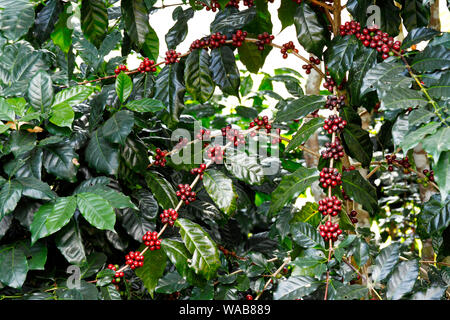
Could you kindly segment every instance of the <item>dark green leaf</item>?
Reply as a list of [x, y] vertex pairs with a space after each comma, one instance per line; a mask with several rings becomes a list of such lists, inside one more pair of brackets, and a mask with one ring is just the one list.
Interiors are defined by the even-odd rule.
[[80, 231], [79, 227], [78, 222], [72, 219], [61, 231], [57, 233], [55, 241], [56, 245], [60, 251], [69, 263], [75, 264], [79, 264], [86, 259], [86, 255], [82, 237]]
[[143, 281], [145, 287], [148, 291], [153, 298], [155, 288], [158, 283], [159, 278], [163, 275], [167, 262], [167, 258], [165, 254], [162, 250], [155, 250], [153, 251], [147, 251], [144, 256], [144, 266], [135, 270], [136, 275]]
[[52, 174], [59, 178], [65, 179], [72, 182], [76, 181], [77, 168], [72, 161], [79, 158], [78, 157], [73, 148], [68, 145], [64, 145], [62, 146], [49, 146], [45, 147], [44, 151], [44, 155], [43, 164], [48, 173]]
[[108, 29], [108, 14], [106, 5], [103, 0], [82, 0], [81, 5], [81, 28], [86, 38], [98, 48], [99, 48], [105, 37], [107, 33]]
[[352, 123], [348, 123], [345, 127], [343, 131], [343, 141], [345, 145], [349, 155], [353, 158], [361, 162], [364, 167], [368, 167], [371, 163], [373, 152], [373, 145], [370, 138], [369, 132], [366, 131], [359, 126]]
[[104, 138], [111, 143], [118, 143], [122, 145], [124, 144], [127, 137], [130, 133], [134, 125], [134, 116], [132, 112], [125, 110], [121, 110], [112, 115], [104, 124], [101, 129], [103, 138]]
[[414, 30], [410, 30], [405, 38], [402, 42], [402, 48], [408, 48], [415, 44], [416, 44], [422, 41], [426, 41], [431, 39], [435, 37], [435, 36], [439, 34], [439, 32], [434, 29], [425, 27], [419, 27], [417, 28], [412, 29]]
[[[0, 248], [0, 281], [4, 284], [10, 287], [15, 288], [21, 288], [26, 278], [28, 270], [28, 266], [26, 257], [23, 251], [11, 245], [6, 245], [1, 247]], [[1, 1], [0, 4], [1, 7]]]
[[292, 239], [300, 246], [306, 248], [324, 248], [325, 244], [323, 239], [320, 235], [317, 229], [308, 223], [302, 222], [296, 222], [291, 225], [291, 229]]
[[419, 265], [417, 260], [410, 260], [399, 263], [391, 276], [388, 281], [387, 286], [386, 297], [390, 300], [397, 300], [401, 299], [404, 295], [410, 293], [412, 290], [419, 274]]
[[112, 207], [106, 200], [99, 196], [95, 194], [91, 193], [81, 193], [76, 195], [77, 205], [81, 213], [89, 223], [99, 229], [105, 230], [109, 230], [113, 231], [116, 219], [116, 216]]
[[221, 47], [216, 49], [211, 52], [211, 61], [210, 66], [214, 82], [218, 85], [223, 92], [230, 95], [238, 96], [240, 81], [240, 76], [239, 71], [236, 65], [235, 58], [232, 50], [228, 47]]
[[290, 201], [299, 194], [304, 192], [312, 183], [318, 179], [318, 174], [317, 170], [313, 168], [309, 169], [301, 167], [293, 173], [283, 176], [281, 182], [272, 194], [272, 198], [269, 213], [274, 214], [278, 213], [284, 206], [284, 205]]
[[346, 73], [352, 66], [355, 55], [358, 50], [360, 46], [360, 41], [352, 36], [347, 36], [343, 37], [337, 37], [333, 39], [329, 47], [325, 53], [325, 60], [327, 63], [328, 69], [332, 78], [338, 83], [339, 85], [346, 76]]
[[227, 215], [231, 215], [236, 211], [237, 207], [237, 195], [231, 179], [226, 176], [225, 174], [220, 171], [213, 170], [209, 170], [204, 173], [203, 183], [206, 190], [217, 206], [220, 209]]
[[86, 149], [85, 154], [86, 159], [90, 167], [94, 168], [97, 172], [102, 173], [113, 175], [117, 174], [118, 166], [118, 152], [117, 148], [108, 143], [108, 141], [97, 131], [93, 132], [89, 143]]
[[315, 11], [311, 7], [308, 3], [302, 2], [298, 7], [295, 13], [294, 19], [294, 23], [296, 28], [297, 36], [299, 42], [307, 52], [313, 53], [317, 56], [322, 56], [322, 51], [327, 41], [327, 32], [326, 27], [319, 18]]
[[13, 211], [16, 207], [22, 195], [22, 187], [18, 182], [7, 180], [3, 185], [0, 191], [0, 221], [6, 215]]
[[301, 118], [317, 110], [322, 108], [326, 100], [325, 96], [312, 95], [310, 96], [304, 96], [290, 102], [276, 113], [276, 122], [284, 122], [291, 121], [295, 119]]
[[400, 243], [393, 243], [388, 246], [382, 249], [378, 255], [375, 259], [375, 264], [373, 268], [371, 277], [374, 282], [381, 281], [385, 280], [391, 272], [397, 263], [399, 259], [400, 253]]
[[362, 285], [354, 284], [355, 285], [350, 285], [339, 287], [337, 290], [335, 300], [361, 300], [361, 298], [363, 298], [367, 296], [368, 292], [369, 291], [367, 287]]
[[300, 299], [305, 296], [313, 292], [318, 288], [320, 283], [313, 278], [308, 276], [292, 276], [285, 280], [280, 282], [276, 289], [274, 293], [274, 300], [291, 300]]
[[448, 69], [450, 66], [450, 50], [441, 45], [436, 46], [427, 46], [423, 51], [416, 55], [411, 65], [413, 69], [419, 72], [429, 72], [433, 71], [437, 69]]
[[180, 228], [180, 234], [187, 249], [192, 255], [190, 266], [199, 274], [203, 276], [208, 280], [214, 277], [220, 265], [219, 255], [217, 247], [208, 234], [197, 224], [183, 218], [181, 218], [176, 221], [176, 225]]
[[251, 185], [257, 184], [261, 184], [264, 179], [264, 172], [263, 168], [257, 161], [256, 157], [251, 157], [244, 153], [239, 152], [233, 155], [227, 155], [225, 163], [226, 168], [237, 178]]
[[375, 187], [370, 184], [367, 180], [363, 178], [357, 169], [349, 172], [344, 172], [342, 177], [343, 187], [347, 195], [353, 200], [358, 203], [362, 204], [364, 208], [368, 211], [373, 214], [378, 210], [378, 200], [376, 191]]
[[153, 99], [147, 98], [143, 98], [145, 99], [131, 101], [131, 102], [127, 103], [126, 108], [133, 111], [138, 112], [150, 112], [155, 113], [164, 109], [166, 109], [164, 105], [161, 101]]
[[319, 118], [314, 118], [304, 123], [299, 129], [293, 137], [289, 143], [284, 152], [288, 152], [295, 149], [299, 146], [303, 144], [305, 142], [319, 129], [323, 126], [323, 119]]
[[31, 80], [29, 85], [28, 92], [28, 97], [32, 106], [37, 110], [42, 112], [47, 111], [47, 109], [52, 103], [53, 97], [53, 93], [52, 80], [48, 73], [44, 71], [39, 71]]
[[175, 208], [177, 206], [178, 200], [176, 196], [175, 191], [170, 183], [162, 176], [155, 172], [149, 171], [146, 175], [146, 181], [148, 186], [152, 192], [154, 196], [158, 201], [158, 202], [163, 209]]
[[192, 95], [193, 99], [203, 103], [209, 100], [209, 98], [213, 95], [215, 87], [210, 69], [210, 57], [207, 50], [197, 49], [192, 51], [188, 57], [185, 64], [185, 83], [187, 92]]

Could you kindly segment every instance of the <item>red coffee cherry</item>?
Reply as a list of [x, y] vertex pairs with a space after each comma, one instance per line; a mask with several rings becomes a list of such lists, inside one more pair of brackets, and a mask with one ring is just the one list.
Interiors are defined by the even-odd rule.
[[166, 52], [165, 64], [167, 65], [172, 64], [179, 62], [179, 57], [180, 59], [181, 54], [176, 52], [175, 50], [171, 49]]
[[241, 0], [230, 0], [226, 5], [226, 7], [234, 7], [238, 9], [239, 9], [239, 1]]
[[311, 69], [313, 69], [313, 64], [318, 65], [321, 63], [320, 59], [312, 57], [310, 57], [309, 61], [311, 62], [308, 64], [303, 65], [302, 68], [306, 70], [305, 72], [306, 74], [310, 74], [311, 73]]
[[342, 145], [341, 144], [340, 139], [336, 137], [335, 143], [331, 143], [329, 142], [325, 143], [325, 145], [326, 149], [321, 152], [321, 155], [323, 159], [329, 159], [333, 158], [333, 159], [337, 160], [343, 157], [344, 155], [344, 149]]
[[319, 200], [318, 205], [319, 203], [318, 211], [324, 216], [328, 215], [335, 216], [339, 214], [342, 208], [342, 202], [335, 196], [331, 196], [333, 197], [328, 197], [321, 200]]
[[227, 39], [227, 36], [220, 33], [221, 32], [216, 32], [216, 33], [211, 35], [209, 38], [209, 47], [211, 50], [217, 48], [224, 45]]
[[130, 268], [134, 270], [135, 269], [143, 266], [144, 264], [144, 256], [138, 251], [135, 252], [131, 251], [128, 253], [129, 254], [125, 256], [126, 264], [130, 266]]
[[210, 137], [211, 131], [206, 129], [201, 129], [197, 135], [196, 134], [196, 139], [203, 140], [210, 140]]
[[182, 201], [187, 205], [191, 202], [195, 201], [196, 199], [196, 194], [195, 192], [191, 190], [191, 188], [189, 184], [179, 184], [178, 186], [178, 190], [176, 193], [176, 194], [180, 199]]
[[162, 240], [158, 239], [158, 234], [156, 231], [150, 232], [152, 231], [147, 231], [149, 232], [145, 233], [142, 239], [144, 243], [144, 245], [148, 247], [150, 251], [158, 250], [160, 249], [161, 241]]
[[202, 163], [199, 168], [195, 168], [190, 170], [191, 174], [196, 175], [198, 174], [199, 175], [199, 179], [202, 180], [203, 180], [203, 175], [205, 174], [203, 174], [206, 169], [206, 164]]
[[[285, 59], [288, 57], [288, 53], [292, 53], [293, 52], [297, 53], [299, 52], [298, 49], [295, 48], [295, 46], [292, 41], [288, 41], [290, 42], [283, 44], [283, 45], [280, 51], [284, 59]], [[320, 64], [320, 59], [319, 62]]]
[[165, 167], [167, 161], [166, 158], [167, 152], [165, 151], [160, 151], [162, 150], [158, 148], [154, 151], [156, 151], [155, 160], [153, 164], [157, 166]]
[[265, 129], [267, 133], [270, 133], [272, 128], [272, 126], [270, 125], [268, 116], [259, 116], [255, 118], [254, 119], [249, 125], [249, 129], [250, 128], [258, 127], [257, 128], [256, 130], [251, 132], [250, 134], [252, 137], [256, 136], [258, 130], [263, 129]]
[[217, 0], [211, 0], [210, 3], [211, 7], [210, 7], [206, 4], [202, 2], [197, 2], [197, 4], [201, 4], [204, 8], [205, 7], [207, 11], [209, 11], [216, 12], [219, 8], [220, 10], [220, 5]]
[[145, 59], [141, 62], [139, 68], [138, 66], [138, 71], [142, 73], [149, 72], [156, 72], [157, 70], [155, 66], [155, 61], [148, 58], [143, 58]]
[[339, 235], [342, 234], [342, 230], [339, 228], [339, 224], [337, 223], [333, 224], [331, 221], [327, 221], [324, 225], [320, 225], [319, 228], [319, 232], [322, 237], [326, 242], [330, 240], [334, 241], [338, 240]]
[[247, 295], [246, 296], [246, 300], [253, 300], [253, 296], [249, 294]]
[[334, 132], [339, 132], [347, 125], [347, 121], [343, 119], [343, 118], [336, 115], [330, 115], [328, 119], [325, 120], [325, 124], [323, 125], [323, 129], [330, 134]]
[[264, 46], [270, 44], [274, 38], [274, 36], [269, 34], [268, 32], [264, 32], [263, 34], [259, 34], [258, 37], [258, 41], [256, 42], [255, 43], [258, 48], [258, 50], [262, 51], [264, 50]]
[[247, 31], [237, 30], [235, 34], [232, 35], [232, 45], [236, 47], [240, 47], [245, 40], [246, 36], [247, 38]]
[[164, 224], [168, 224], [171, 226], [173, 226], [178, 217], [178, 212], [173, 209], [166, 209], [168, 210], [164, 210], [162, 214], [160, 214], [161, 222]]
[[340, 109], [340, 108], [345, 106], [346, 103], [345, 102], [346, 96], [344, 95], [338, 97], [334, 95], [329, 95], [325, 104], [325, 109], [333, 110], [334, 109]]
[[115, 70], [114, 73], [115, 71], [116, 76], [120, 74], [122, 72], [127, 72], [129, 71], [127, 67], [125, 66], [127, 65], [120, 64], [122, 65], [118, 65]]
[[323, 168], [319, 175], [320, 177], [319, 182], [320, 180], [321, 185], [323, 188], [327, 188], [331, 186], [333, 188], [342, 184], [342, 176], [340, 172], [335, 168]]

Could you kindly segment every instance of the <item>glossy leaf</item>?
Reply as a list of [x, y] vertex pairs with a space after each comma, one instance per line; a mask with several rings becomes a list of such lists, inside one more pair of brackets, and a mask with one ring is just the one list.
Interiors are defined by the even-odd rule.
[[126, 110], [122, 110], [115, 113], [106, 121], [102, 127], [102, 135], [108, 142], [113, 143], [117, 143], [123, 145], [127, 137], [130, 133], [134, 125], [134, 116], [132, 112]]
[[378, 200], [376, 191], [375, 187], [370, 184], [367, 180], [363, 178], [357, 169], [349, 172], [343, 172], [342, 179], [344, 189], [347, 195], [353, 200], [358, 203], [361, 203], [366, 210], [373, 214], [378, 210]]
[[317, 229], [310, 224], [305, 222], [296, 222], [291, 225], [291, 229], [292, 239], [300, 246], [306, 248], [324, 248], [325, 244], [323, 239], [320, 235]]
[[26, 257], [23, 251], [19, 249], [12, 245], [5, 245], [0, 248], [0, 282], [8, 286], [16, 289], [21, 288], [24, 283], [25, 282], [28, 270], [28, 266]]
[[234, 55], [232, 51], [229, 47], [221, 47], [216, 49], [211, 52], [211, 59], [210, 66], [214, 82], [218, 85], [223, 92], [230, 95], [238, 96], [240, 81], [240, 77], [238, 68], [237, 68]]
[[327, 41], [327, 36], [326, 27], [321, 21], [318, 16], [308, 3], [302, 2], [298, 7], [295, 13], [294, 20], [294, 24], [296, 28], [297, 38], [299, 42], [307, 52], [313, 53], [317, 56], [322, 56], [322, 51]]
[[390, 300], [399, 300], [405, 295], [411, 292], [413, 288], [419, 274], [419, 266], [417, 260], [410, 260], [399, 263], [391, 276], [388, 281], [387, 286], [386, 297]]
[[285, 280], [280, 282], [276, 289], [274, 293], [274, 300], [291, 300], [300, 299], [305, 296], [313, 292], [318, 288], [320, 283], [313, 278], [308, 276], [292, 276]]
[[226, 176], [225, 174], [220, 171], [213, 170], [209, 170], [204, 173], [203, 183], [206, 190], [215, 203], [219, 209], [227, 215], [231, 215], [236, 211], [237, 207], [237, 195], [231, 179]]
[[85, 156], [88, 163], [90, 167], [94, 168], [97, 172], [102, 173], [113, 175], [117, 174], [118, 166], [118, 149], [110, 144], [102, 135], [98, 130], [93, 132], [89, 143], [86, 150]]
[[116, 216], [112, 207], [107, 201], [98, 195], [91, 193], [81, 193], [76, 196], [77, 201], [77, 205], [81, 213], [89, 223], [99, 229], [105, 230], [109, 230], [113, 231], [116, 219]]
[[261, 184], [264, 179], [264, 171], [262, 166], [257, 161], [256, 157], [251, 157], [244, 153], [239, 152], [234, 155], [228, 155], [225, 162], [226, 167], [232, 175], [241, 180], [251, 185], [257, 184]]
[[155, 289], [158, 283], [159, 278], [163, 275], [166, 266], [167, 260], [165, 253], [161, 250], [155, 250], [153, 251], [147, 251], [144, 256], [144, 266], [135, 270], [136, 275], [143, 281], [145, 287], [148, 291], [153, 298]]
[[187, 92], [192, 95], [193, 99], [203, 103], [209, 100], [209, 98], [213, 95], [215, 87], [210, 69], [210, 62], [211, 58], [209, 55], [208, 51], [201, 49], [196, 49], [190, 53], [186, 61], [185, 68], [185, 80]]
[[78, 222], [72, 219], [61, 231], [57, 233], [55, 240], [55, 244], [60, 251], [68, 262], [74, 264], [79, 264], [86, 260], [86, 255], [82, 237], [79, 227]]
[[293, 173], [283, 176], [281, 182], [272, 194], [272, 199], [270, 207], [269, 213], [274, 214], [278, 212], [283, 208], [285, 204], [292, 200], [293, 198], [306, 190], [314, 182], [318, 179], [318, 175], [317, 170], [313, 168], [309, 169], [301, 167]]
[[199, 274], [203, 276], [208, 280], [214, 277], [220, 265], [219, 255], [217, 247], [210, 237], [201, 227], [201, 226], [193, 222], [183, 218], [179, 218], [176, 222], [176, 224], [180, 229], [180, 234], [187, 249], [192, 255], [190, 266]]
[[98, 48], [102, 42], [106, 35], [108, 31], [108, 14], [106, 5], [103, 0], [82, 0], [81, 5], [81, 28], [86, 38]]
[[52, 104], [53, 96], [52, 78], [44, 71], [40, 71], [31, 79], [28, 90], [28, 97], [32, 106], [37, 110], [43, 111], [47, 111], [47, 108]]

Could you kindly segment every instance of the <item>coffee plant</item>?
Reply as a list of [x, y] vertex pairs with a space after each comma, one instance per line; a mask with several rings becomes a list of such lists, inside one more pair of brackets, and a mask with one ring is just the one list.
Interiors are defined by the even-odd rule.
[[[436, 1], [408, 0], [361, 1], [280, 0], [193, 0], [160, 4], [153, 0], [0, 0], [0, 299], [87, 300], [185, 299], [200, 300], [348, 300], [449, 299], [450, 278], [450, 121], [450, 38], [436, 19]], [[174, 23], [165, 36], [168, 51], [160, 55], [160, 43], [152, 21], [152, 13], [172, 7]], [[272, 49], [280, 53], [287, 65], [264, 76], [258, 87], [256, 77]], [[202, 9], [214, 18], [209, 31], [189, 29], [188, 25]], [[295, 28], [297, 38], [280, 44], [272, 26], [276, 18], [284, 28]], [[177, 49], [189, 33], [199, 34], [186, 53]], [[138, 68], [127, 67], [127, 58], [135, 55], [141, 60]], [[379, 9], [375, 24], [370, 22], [372, 5]], [[288, 95], [283, 97], [273, 85], [285, 85]], [[277, 18], [270, 15], [269, 7], [277, 6]], [[228, 97], [236, 97], [240, 103], [231, 106]], [[353, 20], [343, 21], [347, 11]]]

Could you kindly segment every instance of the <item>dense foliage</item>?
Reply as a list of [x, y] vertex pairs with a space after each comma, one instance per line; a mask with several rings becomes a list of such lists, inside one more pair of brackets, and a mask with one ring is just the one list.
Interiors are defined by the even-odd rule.
[[[41, 299], [383, 299], [446, 299], [450, 278], [450, 180], [449, 159], [450, 35], [430, 28], [430, 1], [415, 0], [389, 1], [274, 1], [184, 0], [173, 12], [173, 26], [162, 40], [149, 23], [153, 11], [166, 9], [152, 0], [89, 0], [69, 1], [0, 0], [0, 247], [0, 294], [1, 298]], [[202, 9], [214, 16], [209, 37], [200, 36], [186, 54], [176, 50], [190, 31], [187, 24]], [[299, 58], [298, 62], [265, 75], [259, 86], [254, 80], [271, 50]], [[272, 35], [273, 19], [280, 19], [283, 28], [296, 28], [297, 39], [283, 45]], [[380, 25], [366, 29], [367, 7], [375, 3], [380, 9]], [[325, 90], [306, 95], [303, 89], [313, 76], [320, 78]], [[126, 59], [136, 53], [143, 61], [138, 70], [127, 70]], [[252, 107], [226, 105], [228, 95], [252, 102]], [[321, 150], [312, 150], [304, 144], [318, 131]], [[274, 91], [274, 83], [285, 83], [289, 98]], [[295, 205], [310, 189], [317, 200]], [[354, 21], [340, 21], [344, 3]], [[169, 50], [163, 58], [159, 57], [159, 41], [165, 41]], [[426, 155], [425, 166], [415, 163], [417, 149]], [[305, 161], [305, 154], [316, 158], [318, 165], [313, 167]], [[402, 25], [408, 32], [406, 38], [396, 40]], [[268, 6], [278, 6], [278, 17], [271, 17]], [[311, 78], [303, 78], [299, 68], [302, 64]], [[299, 55], [300, 46], [310, 53], [312, 58]], [[258, 137], [258, 154], [249, 147]], [[237, 59], [247, 68], [239, 71]], [[109, 58], [115, 49], [122, 55]], [[276, 108], [268, 107], [275, 98]]]

